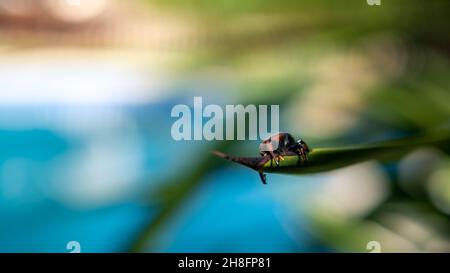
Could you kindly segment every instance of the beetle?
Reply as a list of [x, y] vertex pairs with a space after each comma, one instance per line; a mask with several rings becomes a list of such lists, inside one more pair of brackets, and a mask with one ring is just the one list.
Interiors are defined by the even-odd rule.
[[[264, 140], [259, 146], [260, 154], [263, 157], [269, 156], [272, 163], [274, 160], [276, 165], [279, 166], [280, 160], [284, 160], [284, 156], [290, 153], [298, 154], [299, 160], [299, 164], [301, 159], [307, 161], [310, 150], [309, 146], [301, 139], [297, 140], [289, 133], [279, 133]], [[259, 171], [260, 176], [263, 184], [266, 184], [266, 178], [265, 174], [261, 171]]]

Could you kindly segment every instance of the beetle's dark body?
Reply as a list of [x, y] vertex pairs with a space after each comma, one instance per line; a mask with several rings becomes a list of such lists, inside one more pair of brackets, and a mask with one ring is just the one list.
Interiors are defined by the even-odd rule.
[[[260, 153], [262, 157], [269, 156], [272, 162], [273, 159], [278, 167], [279, 165], [279, 159], [283, 160], [285, 155], [292, 153], [296, 153], [299, 157], [299, 163], [301, 158], [305, 161], [309, 160], [308, 159], [308, 154], [310, 150], [308, 146], [304, 141], [300, 139], [297, 142], [290, 133], [279, 133], [272, 136], [263, 141], [260, 145]], [[266, 179], [265, 174], [260, 171], [261, 180], [266, 185]]]

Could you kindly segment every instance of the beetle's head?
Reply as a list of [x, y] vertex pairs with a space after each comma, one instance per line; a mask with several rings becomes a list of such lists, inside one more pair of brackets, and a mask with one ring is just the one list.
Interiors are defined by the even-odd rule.
[[308, 152], [310, 151], [310, 149], [306, 143], [301, 139], [300, 138], [297, 142], [299, 146], [300, 145], [302, 147]]

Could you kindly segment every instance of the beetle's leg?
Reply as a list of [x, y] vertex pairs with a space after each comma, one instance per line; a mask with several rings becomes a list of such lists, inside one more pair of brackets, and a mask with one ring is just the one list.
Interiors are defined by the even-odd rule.
[[305, 162], [307, 163], [309, 159], [308, 156], [308, 152], [304, 150], [303, 151], [305, 158]]
[[307, 152], [303, 147], [301, 148], [300, 149], [302, 156], [302, 157], [305, 162], [305, 164], [308, 163], [308, 157]]
[[284, 161], [284, 157], [281, 155], [277, 155], [276, 157], [276, 161], [278, 168], [280, 165], [280, 161]]
[[302, 159], [306, 164], [308, 160], [308, 159], [306, 151], [301, 147], [297, 149], [296, 152], [299, 158], [298, 159], [297, 165], [298, 164], [299, 166]]
[[269, 155], [270, 159], [270, 165], [272, 168], [273, 164], [273, 158], [272, 154], [268, 152], [267, 154]]
[[273, 160], [274, 156], [273, 153], [272, 153], [268, 151], [265, 152], [260, 154], [264, 157], [267, 156], [271, 157], [270, 158], [270, 162], [272, 168], [273, 165]]
[[263, 184], [267, 184], [266, 179], [266, 174], [264, 173], [260, 170], [261, 171], [258, 171], [259, 174], [262, 182]]
[[269, 151], [269, 152], [271, 159], [271, 168], [272, 166], [272, 161], [275, 161], [276, 166], [279, 166], [279, 162], [277, 158], [273, 152], [274, 151]]
[[296, 150], [296, 152], [297, 156], [298, 154], [298, 158], [297, 165], [300, 165], [301, 161], [303, 158], [302, 152], [301, 149], [302, 148]]

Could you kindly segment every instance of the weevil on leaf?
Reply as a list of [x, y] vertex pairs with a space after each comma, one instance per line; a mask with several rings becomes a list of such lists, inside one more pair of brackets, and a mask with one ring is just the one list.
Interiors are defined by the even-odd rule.
[[310, 149], [306, 143], [302, 139], [296, 140], [294, 138], [290, 133], [279, 133], [263, 140], [259, 147], [261, 158], [257, 159], [255, 158], [235, 157], [216, 151], [212, 152], [217, 156], [245, 165], [259, 172], [262, 183], [267, 185], [266, 176], [263, 170], [264, 164], [269, 161], [275, 163], [279, 168], [280, 160], [284, 160], [284, 156], [295, 154], [298, 156], [298, 164], [302, 160], [306, 162], [308, 161], [308, 156]]

